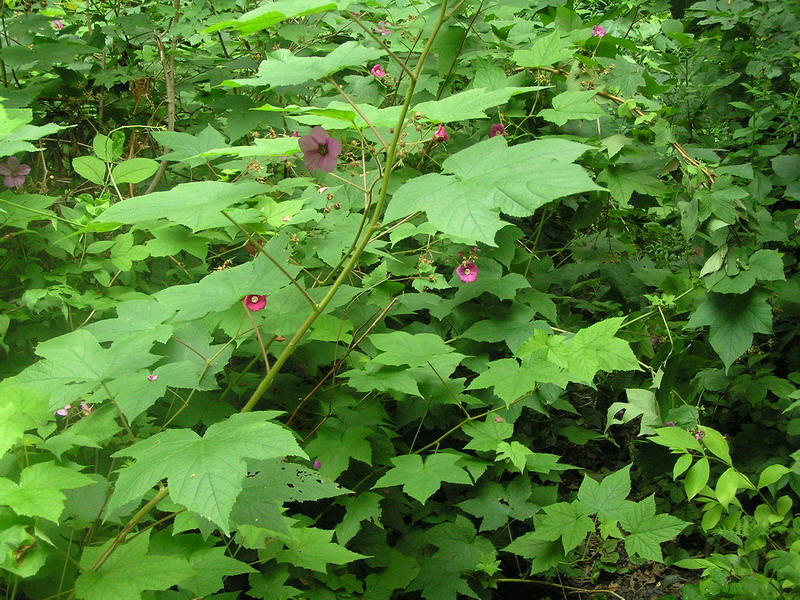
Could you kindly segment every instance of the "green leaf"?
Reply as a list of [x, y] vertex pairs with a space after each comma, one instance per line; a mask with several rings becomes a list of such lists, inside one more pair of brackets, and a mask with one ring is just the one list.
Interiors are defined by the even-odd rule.
[[149, 354], [155, 340], [148, 335], [130, 335], [118, 339], [107, 349], [102, 348], [92, 334], [84, 328], [43, 342], [36, 347], [36, 353], [45, 359], [32, 365], [10, 380], [46, 396], [49, 400], [49, 410], [57, 410], [97, 387], [103, 382], [149, 366], [158, 360], [157, 356]]
[[22, 470], [18, 484], [8, 479], [0, 478], [0, 505], [10, 506], [17, 514], [34, 517], [41, 517], [56, 523], [63, 509], [66, 498], [62, 491], [82, 487], [94, 483], [93, 479], [70, 468], [56, 466], [54, 462], [46, 462], [32, 465]]
[[[28, 125], [33, 119], [33, 111], [29, 109], [7, 109], [0, 104], [0, 157], [10, 156], [22, 152], [38, 152], [38, 148], [26, 140], [36, 140], [67, 128], [53, 124], [48, 124], [41, 126]], [[4, 50], [9, 50], [8, 46]]]
[[98, 570], [90, 569], [114, 540], [109, 540], [103, 547], [86, 547], [81, 560], [82, 571], [75, 583], [75, 594], [79, 600], [140, 600], [144, 591], [151, 590], [165, 590], [192, 576], [192, 569], [186, 559], [172, 556], [151, 555], [147, 553], [151, 529], [147, 529], [118, 547]]
[[468, 389], [481, 389], [493, 387], [496, 395], [508, 404], [521, 396], [531, 393], [534, 389], [538, 381], [536, 374], [529, 369], [524, 369], [515, 358], [508, 358], [489, 362], [487, 370], [482, 373], [470, 383]]
[[662, 427], [654, 430], [655, 435], [649, 438], [649, 441], [670, 448], [671, 450], [683, 453], [689, 450], [694, 450], [702, 454], [702, 449], [698, 441], [692, 434], [685, 430], [678, 427]]
[[539, 514], [534, 517], [535, 525], [535, 538], [551, 541], [561, 539], [564, 551], [566, 553], [581, 544], [589, 533], [595, 530], [595, 524], [589, 517], [590, 512], [578, 501], [568, 502], [562, 502], [543, 507], [545, 515]]
[[538, 116], [559, 126], [563, 126], [568, 120], [585, 119], [591, 120], [606, 116], [606, 111], [592, 100], [597, 93], [592, 90], [584, 91], [566, 91], [552, 98], [552, 108], [544, 109], [539, 112]]
[[739, 295], [708, 293], [706, 299], [693, 313], [686, 325], [687, 329], [708, 325], [710, 329], [709, 341], [723, 362], [727, 371], [736, 359], [743, 354], [751, 347], [754, 333], [772, 333], [772, 310], [767, 301], [770, 293], [765, 290], [754, 289], [745, 294]]
[[[628, 402], [613, 402], [607, 410], [607, 419], [606, 432], [610, 426], [628, 423], [640, 417], [639, 435], [649, 435], [655, 432], [655, 427], [661, 424], [661, 418], [659, 412], [659, 406], [654, 393], [649, 390], [630, 388], [625, 390]], [[622, 410], [621, 416], [617, 415]]]
[[328, 0], [277, 0], [266, 5], [247, 12], [234, 21], [225, 21], [207, 29], [206, 32], [212, 32], [231, 27], [237, 29], [239, 33], [245, 35], [254, 33], [270, 27], [290, 18], [296, 18], [318, 13], [338, 9], [337, 4]]
[[106, 164], [98, 158], [94, 156], [84, 156], [73, 159], [72, 165], [77, 174], [87, 179], [91, 182], [100, 185], [104, 184], [106, 173]]
[[118, 185], [128, 183], [138, 183], [155, 174], [159, 167], [159, 163], [154, 160], [146, 158], [133, 158], [124, 161], [115, 166], [112, 170], [111, 174], [112, 178]]
[[659, 562], [663, 561], [660, 544], [674, 538], [686, 527], [687, 523], [670, 515], [663, 514], [655, 515], [655, 496], [651, 495], [644, 500], [634, 504], [632, 508], [621, 517], [620, 524], [630, 534], [625, 537], [625, 547], [628, 554], [637, 555], [645, 559]]
[[298, 85], [314, 80], [321, 80], [336, 72], [348, 67], [362, 67], [385, 56], [385, 51], [377, 48], [369, 48], [354, 41], [348, 41], [336, 46], [334, 50], [327, 54], [319, 57], [297, 56], [290, 51], [283, 49], [268, 54], [260, 66], [255, 76], [251, 78], [230, 80], [229, 84], [253, 86], [270, 86], [268, 87]]
[[226, 156], [251, 157], [273, 157], [290, 156], [299, 152], [298, 138], [294, 137], [281, 137], [273, 139], [255, 139], [252, 146], [217, 147], [209, 149], [197, 154], [197, 156], [205, 158], [210, 157]]
[[464, 448], [480, 451], [495, 451], [501, 442], [510, 437], [513, 433], [513, 424], [503, 420], [498, 422], [490, 416], [484, 421], [473, 421], [464, 425], [463, 432], [472, 438]]
[[197, 166], [207, 162], [202, 158], [194, 158], [214, 149], [219, 149], [225, 146], [225, 137], [209, 124], [203, 131], [196, 135], [192, 135], [184, 132], [154, 131], [150, 133], [161, 145], [173, 151], [168, 153], [161, 157], [162, 160], [183, 162], [190, 166]]
[[4, 455], [9, 450], [21, 439], [26, 431], [39, 427], [52, 420], [52, 415], [50, 411], [46, 397], [22, 388], [4, 384], [0, 389], [0, 456]]
[[443, 99], [425, 102], [415, 106], [410, 110], [424, 114], [425, 118], [436, 123], [447, 123], [472, 119], [486, 119], [485, 110], [507, 103], [510, 98], [518, 94], [545, 89], [550, 86], [532, 86], [530, 87], [507, 87], [489, 90], [484, 88], [468, 90], [451, 95]]
[[585, 474], [584, 479], [579, 489], [577, 498], [589, 513], [597, 513], [600, 520], [608, 522], [618, 521], [622, 513], [629, 508], [631, 503], [627, 499], [631, 489], [630, 472], [631, 464], [617, 471], [608, 475], [599, 483]]
[[482, 519], [479, 531], [495, 530], [505, 525], [509, 519], [524, 520], [531, 518], [538, 510], [538, 506], [529, 501], [532, 492], [530, 480], [527, 475], [520, 475], [507, 485], [501, 485], [495, 482], [484, 482], [477, 491], [474, 498], [460, 502], [457, 506], [469, 514]]
[[372, 492], [362, 492], [351, 498], [346, 498], [341, 501], [347, 511], [341, 523], [335, 529], [337, 539], [340, 544], [347, 544], [361, 529], [361, 522], [368, 521], [382, 528], [384, 528], [380, 520], [382, 513], [380, 506], [381, 496]]
[[622, 316], [601, 321], [591, 326], [579, 330], [575, 336], [566, 341], [565, 345], [568, 370], [584, 382], [590, 383], [598, 371], [633, 370], [640, 370], [639, 364], [628, 343], [614, 336], [624, 320]]
[[706, 485], [708, 481], [710, 472], [709, 460], [705, 457], [701, 457], [688, 471], [684, 479], [684, 486], [688, 500], [694, 498]]
[[282, 541], [286, 544], [287, 549], [280, 551], [275, 555], [279, 562], [288, 562], [298, 567], [324, 573], [328, 564], [343, 565], [368, 556], [353, 552], [331, 541], [334, 531], [311, 528], [291, 529], [291, 536], [281, 536]]
[[531, 573], [541, 573], [555, 566], [566, 559], [566, 554], [561, 543], [556, 540], [552, 541], [544, 540], [538, 537], [536, 532], [529, 532], [517, 538], [503, 550], [507, 552], [510, 552], [532, 561], [531, 566]]
[[[253, 294], [267, 295], [267, 306], [262, 312], [274, 318], [275, 304], [274, 297], [276, 293], [290, 285], [289, 279], [268, 259], [263, 255], [247, 263], [219, 271], [215, 271], [205, 277], [198, 283], [168, 287], [154, 294], [160, 305], [179, 312], [175, 320], [182, 321], [199, 318], [216, 311], [224, 311], [241, 302], [246, 295]], [[300, 270], [300, 266], [288, 263], [288, 252], [282, 248], [278, 238], [274, 238], [265, 247], [272, 257], [282, 265], [287, 273], [296, 276]], [[309, 306], [301, 296], [299, 307], [292, 307], [295, 314]]]
[[775, 250], [766, 249], [762, 249], [755, 252], [749, 259], [749, 266], [752, 273], [756, 279], [763, 281], [785, 281], [784, 266], [781, 253]]
[[217, 524], [225, 533], [229, 533], [229, 515], [247, 474], [246, 458], [261, 459], [282, 457], [288, 455], [306, 457], [291, 433], [279, 425], [267, 421], [280, 413], [269, 411], [237, 414], [210, 427], [202, 438], [189, 429], [168, 430], [117, 452], [113, 456], [131, 456], [137, 461], [121, 470], [114, 493], [109, 502], [109, 511], [141, 497], [160, 480], [168, 479], [170, 498]]
[[572, 163], [590, 147], [562, 139], [541, 140], [508, 147], [502, 135], [491, 139], [475, 144], [449, 157], [443, 164], [444, 171], [453, 175], [429, 174], [409, 180], [399, 188], [389, 204], [385, 218], [387, 222], [399, 219], [418, 211], [424, 211], [432, 224], [445, 234], [472, 240], [479, 240], [493, 246], [495, 233], [505, 225], [500, 218], [500, 212], [516, 217], [530, 216], [539, 207], [557, 198], [586, 191], [601, 189], [589, 179], [584, 168]]
[[390, 333], [380, 334], [372, 334], [368, 338], [381, 353], [372, 360], [376, 363], [391, 366], [407, 365], [412, 366], [422, 366], [440, 356], [449, 354], [453, 352], [453, 348], [449, 346], [437, 335], [428, 333], [412, 334], [402, 331], [395, 331]]
[[464, 468], [456, 465], [460, 457], [454, 454], [441, 453], [428, 456], [424, 462], [421, 456], [416, 454], [399, 456], [391, 460], [395, 466], [377, 481], [372, 489], [402, 484], [404, 493], [424, 504], [441, 486], [443, 482], [455, 483], [468, 485], [472, 482]]
[[627, 164], [611, 166], [598, 175], [597, 180], [605, 183], [612, 197], [623, 207], [629, 206], [630, 198], [634, 192], [651, 196], [660, 196], [666, 192], [667, 186], [659, 179], [643, 170], [641, 166]]
[[512, 57], [512, 61], [522, 67], [531, 68], [548, 67], [561, 62], [569, 60], [573, 57], [573, 50], [571, 40], [567, 37], [562, 37], [562, 33], [557, 30], [545, 36], [540, 36], [528, 50], [516, 50]]
[[496, 553], [494, 546], [488, 539], [477, 535], [474, 527], [470, 521], [461, 515], [457, 515], [454, 522], [441, 523], [428, 530], [425, 534], [425, 538], [438, 549], [430, 559], [440, 564], [450, 573], [455, 572], [461, 573], [474, 571], [480, 563], [494, 560]]
[[770, 485], [778, 481], [784, 475], [789, 472], [788, 468], [779, 464], [774, 464], [765, 468], [760, 474], [757, 487], [759, 489]]
[[736, 470], [732, 467], [727, 469], [719, 477], [715, 488], [715, 492], [718, 502], [726, 509], [735, 496], [739, 486], [740, 476]]
[[113, 205], [94, 220], [98, 223], [115, 223], [134, 224], [163, 218], [186, 226], [195, 231], [212, 227], [227, 226], [231, 224], [220, 212], [228, 207], [265, 191], [264, 186], [254, 181], [236, 184], [217, 181], [182, 183], [169, 191], [153, 193], [126, 199]]
[[208, 597], [224, 587], [224, 578], [242, 574], [256, 572], [254, 568], [243, 562], [227, 556], [225, 547], [213, 547], [202, 549], [192, 553], [188, 561], [189, 567], [193, 570], [193, 574], [180, 582], [179, 587], [188, 590], [196, 597]]
[[534, 454], [534, 452], [519, 442], [515, 441], [509, 443], [504, 441], [499, 443], [496, 449], [498, 460], [508, 460], [521, 472], [523, 472], [527, 463], [528, 457]]
[[[96, 134], [93, 140], [93, 148], [95, 155], [103, 161], [110, 163], [119, 159], [122, 155], [124, 147], [124, 135], [116, 135], [109, 137], [102, 134]], [[123, 134], [120, 130], [117, 134]]]

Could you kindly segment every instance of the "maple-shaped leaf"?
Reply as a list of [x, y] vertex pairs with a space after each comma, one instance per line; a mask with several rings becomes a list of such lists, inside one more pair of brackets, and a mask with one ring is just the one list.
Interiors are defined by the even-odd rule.
[[477, 491], [474, 498], [461, 502], [457, 506], [469, 514], [482, 519], [479, 531], [493, 530], [503, 526], [508, 522], [509, 518], [520, 520], [528, 519], [539, 510], [538, 506], [528, 501], [532, 492], [530, 479], [526, 476], [519, 476], [506, 486], [493, 482], [484, 483]]
[[52, 414], [49, 409], [48, 402], [45, 397], [14, 386], [3, 386], [0, 390], [0, 456], [4, 455], [11, 448], [23, 437], [24, 432], [45, 424], [52, 419]]
[[431, 173], [409, 180], [398, 189], [389, 204], [385, 217], [387, 222], [421, 211], [425, 212], [430, 222], [445, 234], [478, 241], [495, 247], [494, 234], [505, 225], [500, 218], [501, 212], [514, 217], [530, 216], [539, 207], [558, 198], [591, 190], [603, 189], [591, 181], [585, 170], [573, 162], [591, 147], [562, 139], [539, 140], [508, 147], [502, 135], [491, 139], [473, 145], [449, 157], [443, 164], [444, 171], [452, 175]]
[[513, 434], [514, 425], [504, 420], [498, 422], [494, 418], [488, 417], [485, 421], [472, 421], [465, 424], [462, 430], [473, 439], [464, 448], [482, 451], [491, 451], [496, 450], [499, 444]]
[[50, 410], [57, 410], [98, 387], [105, 381], [128, 374], [155, 362], [160, 358], [149, 353], [155, 341], [151, 333], [130, 335], [116, 339], [109, 349], [102, 348], [92, 333], [83, 328], [73, 332], [53, 338], [39, 344], [35, 353], [44, 359], [35, 363], [7, 381], [48, 397]]
[[539, 538], [535, 532], [529, 532], [517, 538], [502, 551], [516, 554], [532, 561], [531, 568], [531, 573], [539, 573], [547, 570], [556, 565], [560, 562], [566, 560], [566, 554], [561, 543], [556, 540], [547, 540]]
[[425, 533], [426, 539], [438, 548], [437, 552], [433, 555], [432, 560], [441, 562], [448, 571], [465, 572], [472, 572], [480, 563], [494, 560], [496, 553], [494, 545], [486, 538], [477, 535], [473, 524], [465, 517], [458, 515], [454, 522], [445, 522], [433, 527]]
[[630, 554], [635, 554], [645, 559], [659, 562], [663, 561], [660, 544], [674, 538], [686, 527], [687, 523], [671, 515], [663, 514], [655, 515], [654, 494], [635, 504], [620, 516], [620, 526], [630, 534], [625, 537], [625, 549]]
[[64, 507], [66, 497], [62, 490], [78, 488], [95, 483], [93, 479], [72, 469], [58, 466], [53, 462], [46, 462], [32, 465], [22, 470], [18, 484], [6, 478], [0, 478], [0, 505], [10, 506], [17, 514], [21, 515], [42, 517], [56, 523]]
[[188, 560], [189, 566], [193, 571], [192, 575], [180, 582], [180, 587], [189, 591], [196, 597], [207, 597], [224, 587], [224, 578], [245, 573], [251, 573], [256, 571], [247, 564], [226, 555], [225, 547], [213, 547], [202, 549], [192, 553]]
[[565, 342], [569, 371], [579, 377], [582, 381], [591, 382], [599, 370], [610, 372], [616, 370], [640, 370], [638, 361], [626, 341], [614, 336], [625, 318], [617, 317], [598, 322], [577, 332], [574, 337]]
[[595, 530], [595, 524], [587, 515], [591, 513], [578, 501], [569, 502], [562, 502], [546, 506], [543, 510], [546, 515], [535, 515], [534, 520], [536, 526], [534, 533], [536, 538], [551, 541], [561, 539], [564, 551], [568, 552], [584, 541], [589, 533]]
[[275, 555], [279, 562], [288, 562], [296, 566], [324, 573], [328, 564], [340, 565], [349, 563], [355, 560], [368, 557], [349, 550], [342, 546], [331, 541], [334, 531], [312, 528], [291, 529], [291, 536], [279, 536], [288, 548], [280, 551]]
[[569, 120], [578, 119], [587, 119], [592, 120], [606, 116], [605, 110], [593, 101], [596, 95], [595, 90], [587, 90], [583, 91], [566, 91], [552, 98], [552, 108], [547, 108], [540, 111], [538, 116], [561, 127]]
[[687, 329], [706, 325], [710, 327], [709, 340], [713, 348], [722, 360], [727, 371], [736, 359], [746, 352], [752, 345], [754, 333], [772, 333], [772, 310], [767, 300], [771, 293], [762, 289], [753, 289], [742, 295], [708, 293], [705, 301], [694, 311], [686, 325]]
[[372, 489], [395, 485], [402, 485], [404, 493], [424, 504], [441, 486], [443, 482], [463, 484], [470, 484], [471, 480], [464, 468], [456, 465], [460, 457], [454, 454], [444, 453], [429, 455], [424, 461], [418, 454], [404, 455], [393, 458], [392, 462], [395, 466], [376, 482]]
[[590, 513], [597, 513], [601, 521], [613, 522], [618, 521], [623, 513], [629, 509], [632, 503], [626, 499], [631, 490], [630, 472], [631, 464], [607, 476], [599, 483], [586, 474], [579, 489], [577, 498]]
[[152, 590], [165, 590], [185, 579], [192, 576], [192, 569], [185, 558], [148, 554], [150, 530], [147, 529], [117, 548], [98, 570], [91, 570], [92, 566], [103, 553], [111, 542], [99, 547], [89, 547], [85, 550], [81, 559], [82, 574], [76, 579], [75, 590], [76, 599], [84, 600], [140, 600], [143, 591]]
[[130, 501], [137, 499], [158, 482], [166, 478], [168, 482], [170, 497], [176, 502], [216, 523], [226, 534], [230, 532], [229, 517], [234, 503], [241, 490], [247, 471], [246, 458], [257, 459], [280, 458], [288, 455], [306, 457], [289, 431], [269, 420], [281, 413], [273, 411], [240, 413], [209, 427], [203, 437], [188, 429], [168, 430], [111, 455], [115, 457], [128, 456], [135, 458], [136, 462], [122, 469], [108, 507], [109, 512]]
[[453, 353], [453, 348], [449, 346], [437, 335], [428, 333], [412, 334], [402, 331], [395, 331], [390, 333], [373, 334], [368, 337], [369, 341], [373, 343], [382, 353], [372, 360], [376, 363], [391, 366], [407, 365], [412, 367], [424, 365], [439, 356]]
[[353, 538], [361, 529], [360, 524], [366, 520], [371, 522], [382, 528], [384, 528], [380, 521], [382, 513], [380, 506], [380, 502], [383, 497], [376, 493], [367, 491], [350, 498], [346, 498], [341, 501], [347, 511], [342, 521], [336, 528], [336, 536], [339, 543], [345, 544]]

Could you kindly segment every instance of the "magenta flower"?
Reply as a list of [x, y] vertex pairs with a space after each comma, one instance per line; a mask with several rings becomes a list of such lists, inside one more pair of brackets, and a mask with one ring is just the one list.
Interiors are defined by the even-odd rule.
[[501, 123], [497, 123], [491, 125], [488, 136], [490, 138], [500, 135], [501, 136], [505, 136], [505, 126]]
[[59, 19], [55, 19], [53, 22], [54, 27], [59, 30], [63, 29], [65, 27], [64, 26], [63, 22]]
[[68, 413], [71, 408], [71, 404], [67, 404], [61, 409], [55, 411], [55, 414], [59, 416], [67, 416]]
[[675, 427], [676, 425], [677, 424], [673, 421], [668, 421], [663, 424], [667, 427]]
[[456, 267], [456, 273], [463, 283], [471, 283], [477, 281], [478, 271], [478, 267], [473, 261], [467, 261]]
[[392, 31], [386, 27], [389, 25], [386, 21], [378, 21], [378, 28], [373, 31], [376, 33], [378, 33], [383, 36], [389, 35]]
[[378, 78], [385, 77], [386, 73], [379, 64], [377, 64], [372, 67], [370, 71], [372, 75]]
[[88, 405], [86, 402], [82, 402], [80, 406], [81, 409], [85, 417], [92, 413], [93, 408], [92, 405]]
[[10, 156], [5, 163], [0, 163], [0, 175], [4, 175], [4, 183], [7, 188], [19, 188], [24, 184], [25, 178], [31, 171], [30, 166], [22, 164], [16, 156]]
[[606, 35], [606, 30], [601, 26], [597, 25], [593, 27], [592, 32], [592, 36], [601, 38]]
[[322, 464], [321, 461], [317, 460], [314, 460], [312, 467], [317, 470], [321, 468]]
[[327, 172], [332, 172], [335, 170], [338, 156], [341, 152], [342, 146], [341, 142], [330, 136], [324, 128], [320, 126], [314, 126], [310, 134], [299, 139], [299, 145], [303, 152], [304, 163], [309, 170], [321, 170]]
[[444, 125], [440, 124], [437, 129], [433, 136], [433, 140], [438, 142], [442, 141], [446, 141], [450, 138], [444, 127]]
[[147, 375], [147, 379], [152, 382], [158, 379], [158, 375], [156, 374], [149, 374], [151, 375]]
[[267, 300], [265, 295], [247, 295], [243, 300], [246, 307], [253, 312], [258, 311], [264, 308], [267, 304]]

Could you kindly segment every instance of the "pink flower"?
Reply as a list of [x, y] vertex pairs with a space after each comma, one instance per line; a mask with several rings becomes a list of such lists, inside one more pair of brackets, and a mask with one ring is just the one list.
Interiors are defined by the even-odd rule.
[[30, 172], [31, 168], [27, 165], [21, 164], [20, 160], [14, 156], [10, 156], [5, 163], [0, 163], [0, 175], [4, 175], [4, 183], [7, 188], [19, 188], [24, 184], [25, 178]]
[[312, 465], [314, 469], [320, 469], [322, 465], [321, 461], [317, 460], [314, 460], [313, 465]]
[[473, 261], [467, 261], [456, 267], [456, 273], [463, 283], [471, 283], [477, 281], [478, 271], [478, 267]]
[[443, 124], [440, 124], [437, 129], [433, 136], [433, 140], [438, 141], [436, 142], [443, 141], [447, 141], [449, 138], [449, 136], [445, 129]]
[[68, 413], [71, 408], [71, 404], [67, 404], [61, 409], [55, 411], [55, 414], [61, 416], [67, 416]]
[[374, 30], [375, 33], [379, 33], [383, 36], [389, 35], [392, 31], [386, 27], [389, 25], [386, 21], [379, 21], [378, 24], [378, 28]]
[[379, 64], [377, 64], [372, 67], [370, 71], [372, 75], [378, 78], [385, 77], [386, 73]]
[[59, 30], [63, 29], [65, 27], [64, 26], [63, 22], [59, 19], [55, 19], [53, 22], [54, 27]]
[[677, 424], [673, 421], [668, 421], [663, 424], [667, 427], [675, 427], [676, 425]]
[[498, 423], [501, 423], [505, 420], [502, 418], [503, 417], [497, 416], [493, 419]]
[[149, 374], [151, 375], [147, 375], [147, 379], [152, 382], [158, 379], [158, 375], [156, 374]]
[[505, 126], [501, 123], [497, 123], [491, 125], [488, 137], [492, 138], [498, 135], [505, 136]]
[[597, 25], [593, 27], [592, 32], [592, 36], [601, 38], [606, 35], [606, 30], [601, 26]]
[[298, 131], [294, 131], [291, 135], [290, 137], [300, 137], [300, 133]]
[[267, 300], [265, 295], [247, 295], [243, 300], [246, 307], [250, 310], [254, 312], [262, 309], [267, 305]]
[[92, 411], [93, 410], [92, 406], [87, 404], [86, 402], [82, 402], [80, 406], [81, 409], [84, 415], [84, 416], [88, 416]]
[[310, 170], [321, 170], [327, 172], [332, 172], [336, 169], [337, 159], [342, 149], [342, 143], [331, 137], [323, 127], [319, 126], [312, 127], [311, 134], [299, 138], [299, 145], [304, 154], [303, 157], [306, 167]]

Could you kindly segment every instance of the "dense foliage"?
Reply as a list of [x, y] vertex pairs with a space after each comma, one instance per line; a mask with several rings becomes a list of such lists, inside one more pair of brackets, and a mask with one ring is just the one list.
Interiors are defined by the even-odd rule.
[[581, 598], [800, 599], [800, 393], [798, 236], [800, 189], [800, 4], [764, 0], [636, 1], [574, 0], [275, 0], [72, 0], [35, 2], [1, 2], [0, 213], [0, 590], [6, 599], [44, 600], [332, 599]]

